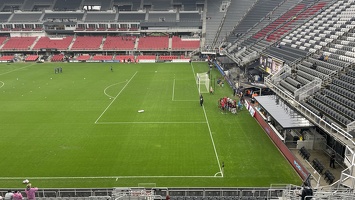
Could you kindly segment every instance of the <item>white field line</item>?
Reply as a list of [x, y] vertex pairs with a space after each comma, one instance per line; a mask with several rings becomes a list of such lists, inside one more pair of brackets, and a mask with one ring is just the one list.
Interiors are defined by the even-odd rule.
[[47, 180], [66, 179], [127, 179], [146, 178], [222, 178], [219, 176], [99, 176], [95, 177], [0, 177], [0, 180], [21, 180], [25, 179], [34, 180]]
[[221, 174], [223, 178], [223, 175], [219, 159], [218, 155], [214, 141], [210, 127], [208, 119], [206, 113], [204, 106], [202, 106], [204, 113], [207, 124], [207, 125], [209, 132], [210, 138], [212, 143], [215, 154], [219, 169], [221, 173]]
[[111, 102], [105, 109], [97, 119], [95, 122], [95, 125], [99, 120], [104, 114], [113, 103], [122, 92], [130, 82], [135, 76], [138, 72], [137, 70], [133, 76], [132, 76], [121, 90], [114, 98]]
[[1, 84], [2, 82], [2, 85], [0, 87], [1, 88], [6, 84], [2, 81], [0, 81]]
[[207, 123], [204, 121], [200, 121], [202, 122], [98, 122], [95, 124], [203, 124]]
[[182, 101], [189, 102], [196, 102], [200, 100], [172, 100], [175, 101], [180, 102], [178, 101], [184, 102]]
[[127, 82], [128, 81], [124, 81], [122, 82], [121, 82], [110, 85], [104, 89], [104, 94], [107, 96], [111, 98], [115, 98], [114, 97], [109, 95], [109, 94], [106, 93], [106, 90], [115, 85], [116, 85]]
[[3, 75], [16, 71], [26, 68], [27, 68], [36, 64], [37, 63], [32, 63], [32, 64], [19, 68], [13, 70], [7, 71], [9, 72], [5, 72], [1, 74], [0, 75], [0, 76]]
[[[216, 158], [220, 172], [222, 177], [223, 177], [223, 173], [221, 167], [218, 154], [216, 148], [212, 134], [209, 122], [207, 116], [204, 106], [203, 104], [202, 106], [203, 110], [207, 125], [209, 132], [209, 133], [213, 147]], [[191, 66], [194, 77], [195, 77], [195, 73], [194, 68], [191, 62]], [[196, 84], [197, 90], [198, 92], [198, 88]]]

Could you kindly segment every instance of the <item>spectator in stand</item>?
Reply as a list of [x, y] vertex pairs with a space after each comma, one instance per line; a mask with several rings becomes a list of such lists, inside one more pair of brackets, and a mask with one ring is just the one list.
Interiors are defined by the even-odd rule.
[[6, 200], [12, 200], [13, 199], [13, 195], [14, 195], [12, 191], [9, 190], [5, 195], [4, 198]]
[[22, 192], [16, 191], [15, 191], [13, 196], [13, 200], [22, 200], [23, 198], [22, 194], [20, 193]]
[[35, 194], [38, 189], [37, 187], [34, 188], [30, 185], [32, 184], [28, 184], [25, 190], [26, 196], [27, 194], [27, 199], [30, 200], [36, 200]]

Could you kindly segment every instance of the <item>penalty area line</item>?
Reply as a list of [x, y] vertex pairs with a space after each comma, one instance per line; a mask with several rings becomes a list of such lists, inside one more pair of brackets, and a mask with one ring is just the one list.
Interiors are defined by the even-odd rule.
[[2, 81], [0, 81], [1, 84], [2, 82], [2, 85], [0, 87], [1, 88], [6, 84]]
[[124, 86], [121, 90], [114, 98], [110, 103], [100, 115], [95, 122], [95, 125], [99, 120], [104, 114], [113, 103], [122, 92], [127, 86], [135, 76], [138, 72], [137, 70], [135, 73]]

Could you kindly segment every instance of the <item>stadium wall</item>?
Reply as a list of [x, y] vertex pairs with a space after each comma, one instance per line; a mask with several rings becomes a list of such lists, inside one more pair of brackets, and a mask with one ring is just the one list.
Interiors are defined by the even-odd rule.
[[306, 180], [309, 174], [307, 170], [288, 148], [281, 140], [278, 136], [268, 124], [257, 110], [254, 115], [254, 117], [267, 134], [269, 137], [282, 153], [296, 171], [303, 180]]

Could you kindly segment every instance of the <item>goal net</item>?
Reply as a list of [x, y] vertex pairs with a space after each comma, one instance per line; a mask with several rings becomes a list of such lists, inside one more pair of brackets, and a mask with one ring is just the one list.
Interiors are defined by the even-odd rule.
[[203, 93], [208, 93], [209, 91], [210, 82], [209, 75], [206, 73], [197, 73], [196, 79], [197, 87], [198, 85], [198, 90], [200, 94]]

